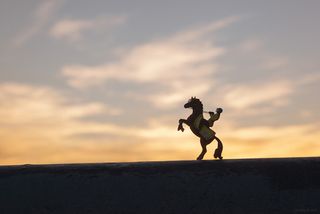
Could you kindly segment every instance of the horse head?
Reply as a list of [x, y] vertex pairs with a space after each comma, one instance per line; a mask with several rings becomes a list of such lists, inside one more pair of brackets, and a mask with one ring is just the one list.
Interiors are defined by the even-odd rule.
[[192, 108], [194, 110], [198, 110], [202, 112], [203, 108], [203, 106], [201, 102], [198, 98], [194, 97], [190, 97], [192, 98], [190, 99], [189, 100], [184, 106], [184, 108]]

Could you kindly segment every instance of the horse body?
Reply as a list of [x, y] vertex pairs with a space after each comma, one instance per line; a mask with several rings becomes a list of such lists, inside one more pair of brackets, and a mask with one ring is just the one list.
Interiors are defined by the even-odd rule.
[[199, 129], [198, 129], [193, 125], [195, 120], [196, 120], [199, 114], [198, 114], [194, 112], [187, 118], [188, 124], [187, 124], [190, 128], [190, 129], [196, 136], [201, 137], [200, 134]]
[[200, 138], [200, 143], [202, 147], [202, 151], [198, 157], [197, 160], [202, 160], [204, 156], [207, 151], [206, 146], [212, 142], [213, 140], [217, 140], [218, 144], [218, 146], [214, 153], [214, 157], [217, 158], [222, 159], [221, 152], [222, 154], [223, 146], [221, 140], [216, 136], [214, 131], [209, 128], [213, 126], [214, 122], [214, 121], [218, 120], [222, 111], [222, 109], [217, 109], [217, 113], [210, 112], [211, 119], [207, 120], [203, 118], [203, 106], [200, 100], [196, 98], [192, 98], [183, 106], [186, 108], [192, 108], [193, 111], [191, 115], [186, 119], [180, 119], [179, 122], [178, 130], [184, 131], [183, 125], [182, 124], [184, 123], [189, 126], [191, 130], [194, 134]]

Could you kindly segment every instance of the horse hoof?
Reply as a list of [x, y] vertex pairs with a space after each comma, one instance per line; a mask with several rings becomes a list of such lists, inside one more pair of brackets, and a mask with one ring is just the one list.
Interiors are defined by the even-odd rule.
[[221, 160], [224, 158], [221, 156], [218, 158]]
[[203, 158], [204, 157], [199, 157], [195, 160], [202, 160]]
[[217, 154], [217, 150], [214, 154], [214, 158], [218, 158], [220, 156]]
[[217, 148], [214, 153], [214, 158], [217, 158], [222, 159], [221, 152], [221, 150], [220, 152]]

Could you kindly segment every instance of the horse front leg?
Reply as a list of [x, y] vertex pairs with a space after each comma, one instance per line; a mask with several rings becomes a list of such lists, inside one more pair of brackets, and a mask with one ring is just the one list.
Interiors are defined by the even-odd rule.
[[197, 160], [202, 160], [207, 151], [206, 147], [208, 143], [206, 142], [207, 141], [201, 138], [200, 141], [202, 149], [202, 151], [198, 157], [197, 156]]
[[184, 129], [183, 124], [184, 123], [188, 125], [187, 121], [188, 123], [188, 121], [184, 119], [180, 119], [179, 122], [178, 129], [176, 130], [180, 131], [180, 129], [183, 133]]

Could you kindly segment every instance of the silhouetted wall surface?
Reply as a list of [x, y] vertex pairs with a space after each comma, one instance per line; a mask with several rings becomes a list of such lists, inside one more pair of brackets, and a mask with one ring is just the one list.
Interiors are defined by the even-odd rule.
[[143, 163], [85, 164], [49, 165], [0, 166], [0, 214], [15, 213], [32, 213], [37, 214], [48, 213], [67, 214], [96, 213], [136, 213], [140, 214], [169, 213], [274, 213], [320, 213], [320, 158], [297, 158], [293, 159], [261, 159], [206, 161], [149, 162]]

